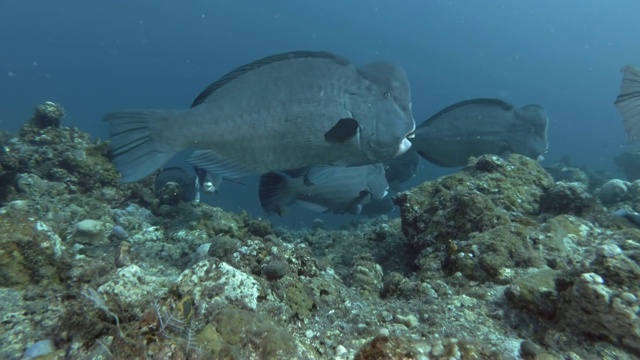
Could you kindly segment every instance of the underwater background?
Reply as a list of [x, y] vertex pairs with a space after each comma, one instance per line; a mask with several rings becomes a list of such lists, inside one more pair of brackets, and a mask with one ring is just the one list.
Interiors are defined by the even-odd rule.
[[[567, 0], [562, 2], [547, 0], [533, 2], [495, 1], [245, 1], [127, 1], [91, 2], [72, 0], [63, 2], [31, 1], [2, 1], [0, 16], [0, 47], [0, 130], [16, 132], [30, 115], [35, 105], [46, 100], [62, 103], [67, 113], [63, 126], [76, 126], [98, 138], [107, 139], [107, 125], [100, 118], [109, 111], [131, 108], [185, 108], [210, 83], [237, 66], [271, 54], [294, 50], [325, 50], [341, 55], [358, 65], [381, 59], [397, 62], [406, 69], [412, 88], [413, 112], [417, 125], [451, 103], [474, 98], [499, 98], [518, 106], [533, 103], [544, 105], [549, 115], [549, 147], [543, 166], [569, 155], [573, 164], [616, 173], [612, 157], [619, 153], [625, 138], [621, 119], [613, 104], [620, 87], [620, 66], [640, 62], [640, 2], [629, 0], [611, 2]], [[232, 211], [243, 209], [256, 216], [264, 216], [257, 197], [257, 179], [243, 179], [247, 186], [226, 182], [219, 193], [204, 200]], [[351, 216], [333, 216], [302, 210], [284, 218], [270, 217], [274, 222], [295, 227], [308, 225], [313, 218], [323, 218], [331, 225], [353, 220]], [[418, 174], [407, 188], [452, 171], [422, 162]]]
[[[93, 2], [71, 1], [1, 1], [0, 15], [0, 359], [42, 360], [85, 359], [252, 359], [575, 360], [640, 358], [640, 179], [632, 174], [640, 160], [637, 149], [629, 152], [622, 120], [613, 103], [620, 91], [622, 65], [640, 65], [640, 2], [636, 1], [218, 1], [130, 1]], [[294, 50], [324, 50], [344, 56], [358, 66], [385, 58], [405, 67], [412, 87], [413, 111], [417, 124], [454, 102], [477, 98], [499, 98], [518, 106], [537, 102], [549, 113], [549, 148], [542, 163], [520, 154], [473, 156], [465, 167], [444, 169], [422, 161], [417, 176], [392, 198], [396, 210], [388, 217], [325, 215], [293, 207], [288, 215], [265, 217], [257, 196], [257, 178], [242, 179], [245, 185], [228, 182], [199, 204], [154, 192], [152, 177], [124, 184], [110, 159], [104, 113], [130, 108], [185, 109], [206, 86], [235, 67], [266, 56]], [[629, 166], [620, 172], [613, 161], [626, 153]], [[635, 89], [630, 85], [627, 104], [636, 104]]]

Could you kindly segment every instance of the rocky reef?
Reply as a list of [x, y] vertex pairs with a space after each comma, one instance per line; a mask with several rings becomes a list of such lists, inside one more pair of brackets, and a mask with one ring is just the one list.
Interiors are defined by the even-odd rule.
[[108, 158], [107, 146], [78, 129], [61, 126], [57, 121], [31, 121], [16, 135], [3, 134], [0, 167], [0, 359], [370, 359], [631, 359], [640, 356], [639, 288], [640, 284], [640, 228], [627, 218], [613, 214], [615, 210], [640, 211], [640, 182], [610, 181], [593, 189], [584, 182], [556, 181], [537, 162], [515, 154], [506, 159], [489, 155], [473, 159], [461, 172], [423, 184], [394, 198], [402, 217], [358, 220], [337, 231], [318, 226], [301, 232], [272, 226], [268, 221], [199, 203], [163, 202], [153, 194], [153, 176], [138, 183], [122, 184]]

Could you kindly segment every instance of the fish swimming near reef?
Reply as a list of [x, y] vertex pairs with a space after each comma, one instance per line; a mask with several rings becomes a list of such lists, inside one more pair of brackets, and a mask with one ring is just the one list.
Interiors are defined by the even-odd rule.
[[631, 142], [640, 141], [640, 69], [631, 65], [626, 65], [621, 70], [623, 74], [623, 78], [620, 93], [615, 101], [615, 104], [622, 116], [627, 137], [627, 142]]
[[368, 203], [363, 205], [360, 215], [365, 215], [370, 217], [374, 217], [382, 215], [386, 215], [390, 213], [395, 209], [395, 205], [391, 197], [387, 196], [381, 199], [373, 199]]
[[200, 198], [198, 179], [195, 173], [187, 171], [184, 168], [175, 166], [176, 167], [168, 167], [159, 172], [154, 179], [154, 188], [155, 196], [166, 203], [181, 201], [190, 202], [199, 202]]
[[161, 166], [179, 151], [190, 148], [195, 150], [187, 159], [188, 163], [212, 173], [228, 178], [321, 165], [355, 166], [383, 162], [403, 153], [412, 145], [407, 138], [416, 126], [411, 112], [410, 87], [404, 70], [394, 63], [379, 61], [357, 68], [344, 58], [324, 52], [294, 51], [266, 57], [239, 67], [225, 75], [205, 89], [187, 110], [131, 110], [107, 114], [103, 119], [109, 123], [111, 157], [124, 182], [136, 181], [150, 174]]
[[425, 121], [416, 128], [415, 137], [411, 139], [412, 145], [412, 150], [416, 151], [425, 159], [437, 165], [447, 167], [456, 167], [466, 165], [469, 157], [490, 154], [505, 155], [511, 153], [517, 153], [535, 159], [540, 159], [542, 154], [548, 149], [547, 131], [548, 125], [548, 117], [543, 107], [539, 105], [528, 105], [518, 108], [508, 103], [498, 99], [473, 99], [454, 104], [440, 111]]
[[388, 185], [382, 164], [371, 164], [369, 165], [348, 167], [330, 166], [321, 166], [285, 172], [274, 172], [263, 174], [260, 179], [259, 195], [262, 206], [267, 214], [275, 213], [282, 215], [286, 207], [296, 202], [312, 211], [325, 212], [359, 214], [363, 205], [368, 203], [373, 199], [382, 199], [387, 193]]
[[212, 174], [203, 169], [196, 167], [194, 167], [198, 180], [197, 184], [199, 188], [206, 192], [211, 193], [217, 193], [221, 186], [224, 179], [221, 175], [217, 174]]
[[401, 184], [410, 180], [416, 175], [420, 159], [419, 155], [414, 149], [409, 149], [408, 151], [401, 155], [392, 159], [385, 163], [385, 175], [388, 183], [391, 190], [398, 192], [402, 191]]
[[613, 212], [614, 215], [625, 218], [626, 219], [635, 225], [639, 227], [640, 227], [640, 214], [632, 210], [625, 209], [624, 207]]
[[[205, 170], [195, 167], [191, 170], [178, 166], [165, 167], [158, 173], [154, 179], [155, 196], [159, 198], [168, 196], [182, 201], [198, 203], [201, 198], [201, 191], [208, 193], [218, 193], [224, 178], [217, 174], [210, 174]], [[226, 180], [243, 185], [245, 185], [237, 181], [226, 179]]]

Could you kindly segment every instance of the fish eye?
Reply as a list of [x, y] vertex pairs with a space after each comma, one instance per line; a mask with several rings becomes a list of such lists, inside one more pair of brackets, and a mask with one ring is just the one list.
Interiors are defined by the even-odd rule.
[[386, 91], [385, 93], [384, 91], [384, 98], [389, 99], [392, 97], [392, 93], [390, 91]]

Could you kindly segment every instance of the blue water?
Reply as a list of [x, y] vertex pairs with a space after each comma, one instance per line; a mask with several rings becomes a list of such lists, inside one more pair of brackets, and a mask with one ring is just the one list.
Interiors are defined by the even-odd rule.
[[[98, 137], [106, 138], [106, 124], [99, 120], [104, 113], [125, 108], [185, 108], [205, 86], [235, 67], [273, 53], [302, 49], [331, 51], [346, 57], [358, 65], [385, 58], [404, 65], [412, 85], [414, 115], [418, 123], [444, 107], [460, 100], [481, 97], [498, 97], [518, 105], [541, 103], [550, 114], [549, 148], [544, 165], [569, 154], [575, 163], [599, 169], [614, 170], [611, 158], [620, 152], [625, 140], [622, 121], [613, 104], [621, 82], [620, 68], [627, 63], [640, 65], [640, 0], [596, 1], [592, 0], [484, 1], [376, 1], [230, 0], [178, 2], [165, 0], [143, 1], [5, 1], [0, 2], [0, 130], [16, 131], [30, 116], [35, 105], [46, 100], [60, 102], [69, 114], [62, 124], [76, 126]], [[230, 210], [244, 209], [261, 215], [254, 179], [246, 179], [247, 185], [225, 184], [220, 195], [210, 199]], [[300, 210], [301, 215], [284, 218], [284, 224], [297, 224], [320, 216]], [[442, 170], [426, 164], [417, 177], [425, 179], [440, 175]]]

